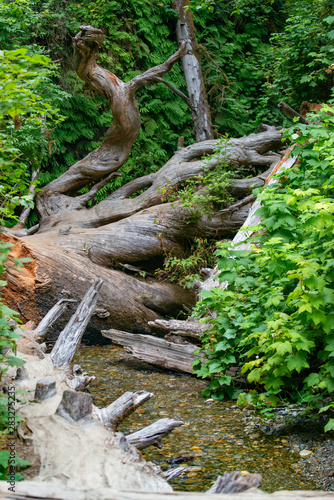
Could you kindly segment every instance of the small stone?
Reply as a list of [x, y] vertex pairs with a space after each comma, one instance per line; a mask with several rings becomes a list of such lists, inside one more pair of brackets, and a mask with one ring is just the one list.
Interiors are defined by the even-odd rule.
[[207, 404], [209, 404], [215, 401], [215, 400], [211, 398], [209, 399], [208, 399], [204, 402]]
[[307, 457], [313, 454], [314, 453], [310, 450], [304, 449], [301, 451], [300, 451], [299, 455], [303, 458]]
[[36, 386], [34, 399], [38, 401], [43, 401], [49, 398], [50, 398], [56, 394], [56, 379], [51, 377], [46, 377], [46, 378], [38, 380]]
[[281, 442], [283, 444], [287, 444], [288, 442], [288, 440], [286, 439], [282, 439]]
[[249, 438], [254, 440], [259, 438], [261, 436], [259, 434], [255, 433], [249, 436]]

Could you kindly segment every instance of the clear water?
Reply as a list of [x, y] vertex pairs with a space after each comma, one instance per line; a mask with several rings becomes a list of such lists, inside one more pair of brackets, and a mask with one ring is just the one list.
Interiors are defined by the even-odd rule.
[[119, 428], [125, 435], [140, 429], [161, 418], [175, 418], [183, 421], [184, 425], [173, 430], [163, 441], [163, 449], [150, 447], [142, 451], [146, 460], [156, 463], [164, 470], [176, 467], [167, 461], [180, 456], [195, 457], [186, 463], [178, 464], [187, 467], [186, 472], [171, 483], [175, 490], [206, 491], [220, 474], [236, 470], [260, 473], [263, 477], [261, 488], [269, 492], [281, 489], [312, 489], [316, 486], [304, 478], [297, 464], [299, 456], [290, 452], [286, 436], [274, 437], [264, 436], [256, 426], [258, 421], [251, 417], [247, 418], [239, 409], [232, 408], [234, 402], [206, 402], [200, 394], [208, 383], [188, 375], [162, 371], [151, 366], [137, 361], [122, 349], [114, 346], [103, 346], [99, 347], [83, 347], [79, 351], [75, 360], [91, 375], [95, 375], [96, 379], [89, 387], [97, 406], [107, 406], [126, 391], [146, 390], [154, 393], [154, 397], [139, 408]]

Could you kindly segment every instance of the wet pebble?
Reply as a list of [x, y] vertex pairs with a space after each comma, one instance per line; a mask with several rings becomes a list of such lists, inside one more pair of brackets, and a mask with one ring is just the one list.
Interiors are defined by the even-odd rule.
[[304, 458], [308, 457], [314, 453], [310, 450], [304, 449], [301, 451], [300, 451], [299, 455]]

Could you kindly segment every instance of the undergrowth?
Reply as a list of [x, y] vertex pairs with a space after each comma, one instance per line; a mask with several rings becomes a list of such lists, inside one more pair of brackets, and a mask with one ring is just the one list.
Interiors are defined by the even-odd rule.
[[[208, 323], [209, 330], [202, 337], [202, 350], [206, 356], [205, 361], [198, 359], [192, 364], [198, 376], [211, 379], [210, 388], [204, 393], [218, 399], [236, 395], [242, 391], [234, 386], [232, 378], [224, 372], [231, 366], [240, 366], [242, 374], [246, 374], [252, 392], [239, 396], [239, 402], [245, 399], [256, 408], [269, 408], [287, 400], [303, 403], [307, 409], [333, 412], [334, 372], [334, 239], [334, 199], [334, 118], [331, 107], [325, 105], [320, 113], [309, 118], [312, 123], [308, 126], [299, 124], [290, 130], [290, 139], [297, 142], [291, 154], [299, 158], [294, 167], [277, 175], [277, 182], [264, 189], [258, 194], [263, 206], [259, 211], [263, 216], [261, 223], [252, 229], [257, 235], [248, 240], [253, 244], [249, 253], [223, 242], [215, 253], [218, 259], [219, 282], [228, 281], [228, 290], [216, 288], [201, 293], [202, 299], [197, 306], [197, 316], [210, 316], [203, 320]], [[325, 431], [334, 429], [334, 418], [329, 418]]]

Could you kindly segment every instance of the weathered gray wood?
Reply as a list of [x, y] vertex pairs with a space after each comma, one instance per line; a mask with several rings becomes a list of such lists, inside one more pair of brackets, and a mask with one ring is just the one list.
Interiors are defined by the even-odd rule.
[[69, 387], [75, 391], [82, 391], [86, 389], [89, 385], [95, 378], [95, 376], [81, 375], [76, 375], [72, 378], [67, 378], [67, 383]]
[[[131, 216], [147, 208], [161, 204], [162, 192], [165, 187], [176, 190], [181, 183], [204, 173], [203, 166], [212, 170], [221, 160], [218, 156], [210, 161], [210, 164], [203, 164], [202, 156], [213, 154], [219, 145], [219, 141], [212, 139], [190, 145], [177, 151], [159, 171], [133, 180], [121, 187], [97, 205], [87, 209], [78, 210], [73, 213], [69, 211], [55, 218], [58, 227], [64, 227], [70, 223], [77, 227], [94, 227], [112, 223]], [[276, 148], [281, 147], [282, 131], [274, 127], [269, 127], [264, 131], [239, 138], [232, 138], [226, 142], [226, 155], [230, 163], [247, 166], [263, 166], [270, 170], [272, 165], [277, 163], [281, 156], [271, 151]], [[251, 185], [259, 186], [263, 185], [265, 174], [263, 173], [251, 179], [231, 179], [233, 194], [240, 196], [249, 194]], [[135, 197], [131, 196], [144, 188], [149, 188]]]
[[169, 470], [162, 473], [162, 476], [168, 481], [170, 481], [178, 477], [184, 472], [187, 470], [186, 467], [184, 467], [180, 466]]
[[95, 376], [90, 376], [77, 364], [76, 363], [73, 367], [72, 373], [66, 378], [67, 385], [72, 389], [75, 391], [82, 391], [86, 389], [89, 385], [91, 381], [95, 380]]
[[114, 344], [123, 346], [126, 351], [131, 352], [135, 358], [151, 364], [160, 366], [167, 369], [183, 371], [187, 373], [194, 373], [191, 364], [199, 356], [193, 354], [197, 347], [191, 344], [176, 344], [162, 339], [147, 335], [133, 334], [116, 330], [102, 330], [102, 335], [111, 340]]
[[39, 401], [43, 401], [55, 395], [56, 393], [56, 379], [52, 377], [47, 377], [42, 379], [41, 379], [37, 382], [35, 392], [35, 399]]
[[20, 381], [27, 380], [29, 377], [27, 369], [24, 367], [20, 367], [20, 365], [17, 369], [15, 380]]
[[[20, 481], [16, 483], [14, 492], [8, 491], [9, 483], [6, 481], [0, 481], [0, 491], [1, 497], [5, 500], [116, 500], [203, 500], [203, 493], [199, 492], [172, 492], [164, 493], [156, 491], [121, 491], [114, 487], [76, 487], [72, 485], [63, 485], [52, 482], [30, 481]], [[214, 500], [303, 500], [307, 499], [318, 500], [334, 500], [334, 493], [327, 491], [291, 491], [281, 490], [270, 494], [254, 488], [242, 493], [228, 494], [216, 494]]]
[[80, 343], [83, 334], [94, 310], [96, 305], [100, 289], [103, 283], [103, 279], [99, 279], [91, 286], [74, 314], [64, 329], [60, 334], [51, 352], [51, 358], [55, 366], [58, 367], [67, 363], [71, 363], [72, 360]]
[[296, 111], [287, 104], [281, 101], [278, 105], [279, 110], [283, 112], [292, 119], [298, 117], [298, 122], [301, 123], [305, 124], [309, 124], [309, 121], [306, 119]]
[[166, 332], [180, 336], [193, 338], [198, 340], [207, 328], [207, 325], [200, 323], [190, 316], [186, 321], [178, 320], [166, 320], [158, 319], [154, 321], [148, 322], [149, 326], [156, 327]]
[[162, 438], [168, 434], [176, 427], [183, 425], [184, 422], [172, 419], [164, 418], [166, 419], [161, 419], [154, 423], [138, 431], [127, 436], [126, 437], [127, 442], [135, 447], [140, 450], [152, 445], [161, 448], [162, 446]]
[[245, 476], [240, 473], [240, 471], [234, 471], [229, 473], [225, 473], [224, 476], [219, 476], [213, 485], [206, 493], [211, 494], [223, 493], [228, 494], [240, 493], [251, 488], [258, 488], [262, 481], [262, 476], [259, 474], [249, 474]]
[[115, 401], [107, 407], [99, 409], [101, 408], [94, 407], [94, 411], [97, 416], [109, 429], [115, 431], [120, 423], [137, 408], [145, 402], [154, 396], [154, 394], [143, 390], [134, 393], [132, 392], [127, 392], [125, 393]]
[[56, 414], [70, 421], [77, 421], [87, 417], [91, 418], [92, 410], [92, 395], [87, 393], [78, 392], [65, 390], [62, 395], [62, 399], [56, 411]]
[[49, 311], [44, 317], [35, 329], [31, 331], [31, 335], [35, 340], [39, 340], [44, 339], [45, 336], [50, 327], [52, 326], [63, 313], [66, 309], [69, 304], [78, 301], [71, 299], [60, 299]]
[[182, 57], [182, 65], [192, 112], [196, 141], [202, 141], [213, 138], [211, 118], [210, 111], [205, 90], [204, 79], [202, 74], [200, 60], [197, 48], [196, 31], [194, 25], [192, 13], [190, 6], [189, 0], [174, 0], [173, 3], [174, 8], [178, 14], [177, 29], [177, 38], [179, 43], [186, 42], [186, 52]]

